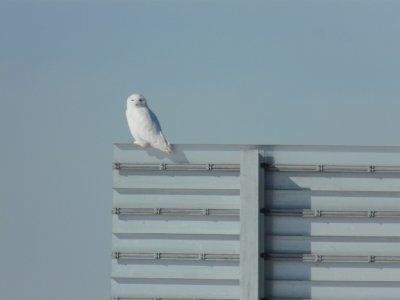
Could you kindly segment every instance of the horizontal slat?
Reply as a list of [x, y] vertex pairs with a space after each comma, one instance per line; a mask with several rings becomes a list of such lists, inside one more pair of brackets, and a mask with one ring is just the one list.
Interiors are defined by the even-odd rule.
[[266, 252], [273, 252], [277, 253], [281, 252], [286, 253], [318, 253], [322, 255], [328, 255], [334, 253], [337, 255], [368, 255], [395, 256], [400, 253], [400, 237], [358, 237], [354, 236], [344, 237], [327, 237], [293, 236], [266, 236]]
[[123, 170], [119, 171], [114, 169], [114, 181], [113, 188], [148, 189], [182, 189], [186, 190], [195, 189], [218, 189], [222, 190], [239, 189], [239, 178], [238, 174], [219, 172], [208, 173], [209, 175], [186, 172], [183, 174], [179, 171], [161, 171], [156, 174], [148, 175], [142, 172], [127, 171]]
[[111, 300], [155, 300], [153, 299], [162, 300], [238, 300], [240, 299], [227, 298], [221, 299], [223, 298], [214, 299], [216, 298], [210, 299], [212, 298], [181, 298], [183, 297], [178, 298], [174, 297], [175, 298], [155, 297], [148, 298], [138, 297], [112, 297]]
[[135, 217], [113, 215], [113, 233], [119, 233], [166, 234], [193, 234], [238, 235], [240, 231], [240, 226], [238, 217], [226, 217], [222, 219], [218, 219], [219, 217], [212, 216], [200, 217], [190, 219], [183, 217], [178, 217], [156, 216], [150, 220], [146, 217], [135, 216]]
[[358, 211], [354, 210], [350, 211], [336, 211], [330, 210], [308, 209], [267, 209], [262, 211], [267, 215], [272, 216], [292, 216], [296, 217], [317, 218], [325, 217], [326, 218], [389, 218], [400, 218], [400, 211], [388, 211], [370, 210]]
[[145, 297], [184, 298], [192, 298], [229, 299], [239, 299], [239, 280], [170, 280], [148, 279], [131, 279], [115, 278], [111, 280], [113, 295], [117, 297]]
[[112, 256], [116, 259], [125, 260], [147, 260], [186, 261], [228, 261], [239, 262], [239, 254], [227, 254], [217, 253], [219, 254], [211, 253], [180, 253], [158, 252], [149, 252], [145, 253], [141, 252], [113, 252]]
[[180, 164], [172, 163], [149, 164], [137, 163], [133, 163], [113, 162], [113, 169], [120, 170], [150, 171], [212, 171], [235, 172], [240, 172], [240, 164], [226, 164], [206, 163], [202, 164], [184, 163], [178, 163]]
[[123, 236], [114, 234], [112, 242], [113, 246], [113, 251], [122, 252], [154, 252], [155, 249], [160, 252], [176, 252], [219, 253], [228, 253], [239, 254], [239, 236], [231, 235], [227, 236], [209, 235], [207, 236], [191, 235], [184, 236], [180, 235], [131, 235]]
[[117, 207], [112, 210], [112, 213], [118, 215], [139, 215], [144, 216], [142, 215], [152, 216], [156, 215], [175, 216], [239, 216], [239, 209], [214, 209], [210, 208], [198, 209], [190, 209], [168, 208], [121, 208]]
[[376, 173], [378, 174], [383, 173], [400, 174], [400, 166], [394, 166], [390, 165], [386, 166], [372, 165], [338, 165], [316, 164], [274, 164], [270, 165], [263, 162], [262, 166], [266, 171], [275, 172], [309, 172], [332, 173]]
[[[272, 150], [268, 150], [267, 146], [264, 156], [268, 163], [277, 165], [281, 164], [302, 165], [346, 165], [366, 166], [370, 165], [385, 166], [400, 166], [400, 157], [399, 152], [395, 151], [392, 152], [380, 149], [372, 150], [371, 148], [363, 146], [355, 147], [350, 150], [349, 147], [344, 147], [340, 146], [332, 147], [328, 146], [323, 150], [321, 146], [316, 146], [314, 150], [312, 146], [302, 146], [298, 147], [290, 145], [285, 149], [279, 146]], [[269, 175], [274, 173], [269, 171]]]
[[393, 300], [397, 300], [400, 293], [400, 286], [398, 282], [331, 282], [294, 281], [289, 280], [285, 281], [276, 280], [272, 281], [266, 281], [265, 292], [267, 298], [300, 299], [311, 299], [348, 300], [374, 300], [378, 299]]
[[265, 198], [265, 207], [273, 209], [283, 209], [287, 208], [298, 209], [315, 209], [338, 210], [364, 210], [367, 208], [371, 210], [398, 210], [400, 206], [400, 192], [361, 192], [363, 191], [355, 192], [336, 191], [334, 192], [324, 191], [320, 192], [307, 190], [277, 190], [273, 191], [267, 191]]
[[165, 190], [143, 189], [114, 189], [113, 194], [113, 207], [150, 208], [156, 208], [160, 207], [171, 208], [203, 208], [226, 209], [239, 209], [240, 205], [239, 190], [177, 190], [169, 189]]
[[145, 149], [133, 144], [114, 144], [114, 162], [139, 163], [197, 163], [201, 164], [215, 162], [213, 163], [234, 164], [240, 163], [240, 150], [244, 148], [249, 148], [249, 146], [243, 145], [186, 145], [174, 144], [172, 153], [168, 155], [159, 151], [159, 150], [148, 147]]
[[265, 230], [267, 235], [292, 235], [319, 236], [371, 236], [394, 237], [398, 237], [400, 234], [400, 222], [395, 219], [377, 219], [373, 218], [365, 219], [339, 219], [329, 218], [323, 219], [319, 218], [300, 218], [267, 216], [265, 220], [266, 225]]
[[375, 192], [385, 191], [386, 192], [400, 192], [400, 176], [391, 174], [338, 174], [331, 174], [317, 173], [313, 174], [288, 172], [282, 173], [278, 172], [266, 177], [266, 190], [299, 190], [322, 191], [332, 192], [335, 191], [348, 192], [352, 191]]
[[[356, 256], [333, 255], [307, 254], [298, 254], [266, 253], [262, 255], [266, 260], [279, 261], [297, 261], [305, 263], [367, 263], [382, 264], [389, 263], [394, 264], [392, 263], [399, 264], [400, 262], [400, 256], [376, 256], [372, 255], [364, 256], [360, 255]], [[400, 267], [399, 270], [400, 273]]]
[[333, 263], [316, 263], [312, 264], [293, 261], [266, 261], [265, 265], [266, 271], [266, 279], [271, 280], [309, 280], [315, 282], [324, 281], [333, 282], [337, 281], [342, 282], [398, 282], [400, 286], [400, 269], [396, 266], [391, 266], [387, 264], [369, 264], [365, 265], [357, 263], [343, 263], [339, 264]]
[[223, 265], [215, 265], [215, 262], [209, 263], [199, 263], [183, 264], [177, 264], [174, 262], [168, 261], [170, 262], [164, 261], [160, 263], [149, 264], [151, 263], [139, 264], [135, 263], [131, 264], [126, 263], [122, 264], [113, 259], [112, 266], [112, 278], [127, 278], [150, 279], [204, 279], [211, 280], [209, 279], [222, 280], [239, 280], [239, 267], [238, 263], [233, 264], [231, 263]]

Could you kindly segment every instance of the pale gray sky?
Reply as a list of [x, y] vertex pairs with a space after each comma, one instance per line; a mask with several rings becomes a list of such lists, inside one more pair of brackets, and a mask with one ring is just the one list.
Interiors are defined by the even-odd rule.
[[172, 143], [333, 144], [399, 145], [400, 37], [400, 1], [319, 1], [181, 1], [0, 1], [0, 92], [2, 107], [0, 111], [1, 154], [0, 225], [0, 298], [9, 300], [76, 299], [94, 300], [107, 299], [110, 295], [111, 207], [111, 176], [112, 142], [131, 142], [124, 115], [126, 98], [133, 92], [143, 93], [159, 117], [166, 135]]

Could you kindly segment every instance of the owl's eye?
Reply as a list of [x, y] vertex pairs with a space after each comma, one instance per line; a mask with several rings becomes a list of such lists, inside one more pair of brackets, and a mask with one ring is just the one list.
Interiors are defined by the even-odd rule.
[[142, 99], [139, 99], [139, 102], [142, 102]]

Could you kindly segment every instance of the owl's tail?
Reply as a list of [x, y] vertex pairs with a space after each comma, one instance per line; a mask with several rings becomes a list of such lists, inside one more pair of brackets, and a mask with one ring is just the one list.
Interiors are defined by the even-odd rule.
[[174, 151], [172, 151], [172, 146], [167, 140], [167, 144], [164, 151], [165, 152], [169, 154], [170, 154]]
[[168, 154], [171, 154], [173, 150], [172, 151], [172, 146], [161, 132], [159, 138], [156, 143], [152, 145], [154, 147]]

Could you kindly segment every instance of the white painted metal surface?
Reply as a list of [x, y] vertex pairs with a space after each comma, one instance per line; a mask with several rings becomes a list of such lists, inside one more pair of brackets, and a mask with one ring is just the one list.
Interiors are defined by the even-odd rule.
[[[400, 148], [358, 147], [277, 147], [273, 150], [265, 147], [265, 156], [268, 164], [275, 167], [266, 170], [266, 190], [265, 205], [267, 209], [265, 231], [266, 237], [265, 252], [271, 254], [266, 260], [266, 297], [282, 299], [398, 299], [400, 294], [400, 220], [397, 216], [400, 209], [400, 176], [399, 172]], [[285, 211], [298, 212], [289, 216]]]
[[114, 158], [113, 239], [112, 280], [112, 297], [119, 299], [239, 299], [239, 288], [240, 270], [239, 265], [240, 245], [239, 241], [240, 227], [239, 217], [240, 207], [240, 150], [228, 147], [175, 147], [175, 154], [167, 157], [155, 151], [148, 153], [131, 145], [116, 145]]
[[119, 300], [160, 299], [189, 300], [227, 300], [286, 299], [392, 299], [400, 299], [400, 147], [322, 146], [176, 145], [174, 155], [168, 156], [154, 150], [145, 151], [133, 145], [116, 144], [114, 154], [112, 293], [112, 297]]
[[240, 286], [241, 290], [240, 299], [257, 300], [263, 298], [265, 290], [264, 285], [264, 263], [260, 254], [264, 249], [264, 214], [260, 213], [264, 206], [264, 170], [261, 168], [262, 156], [258, 150], [244, 150], [242, 154], [241, 167], [241, 178], [240, 195], [241, 201], [240, 224], [240, 257], [241, 261], [240, 268]]

